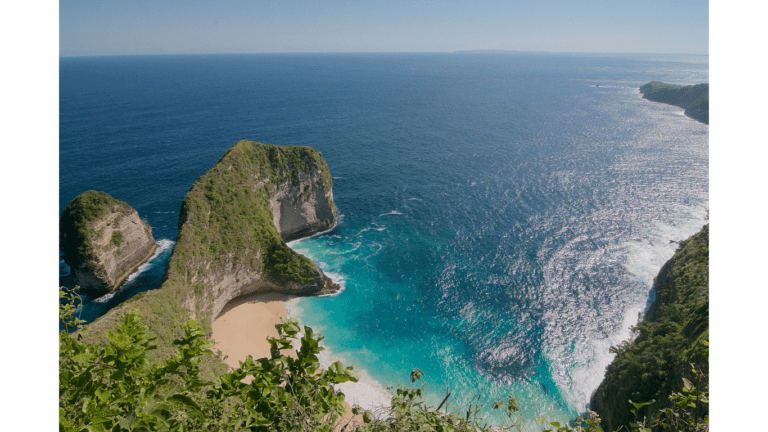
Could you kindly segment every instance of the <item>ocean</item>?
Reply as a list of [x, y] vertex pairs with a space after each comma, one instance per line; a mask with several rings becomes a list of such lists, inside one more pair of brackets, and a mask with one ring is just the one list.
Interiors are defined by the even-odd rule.
[[[289, 244], [318, 263], [344, 290], [335, 296], [294, 299], [288, 312], [324, 335], [325, 361], [339, 359], [363, 374], [363, 385], [344, 389], [350, 399], [369, 406], [381, 404], [398, 385], [408, 385], [411, 369], [423, 370], [427, 401], [436, 406], [450, 390], [449, 407], [464, 410], [479, 403], [490, 425], [504, 420], [490, 408], [494, 400], [514, 393], [528, 422], [539, 416], [568, 421], [584, 411], [612, 356], [608, 348], [632, 336], [630, 331], [653, 297], [653, 277], [676, 250], [676, 242], [697, 232], [708, 220], [708, 127], [684, 116], [681, 109], [641, 99], [637, 88], [651, 80], [690, 85], [708, 81], [708, 56], [517, 53], [422, 53], [418, 54], [299, 54], [91, 57], [60, 58], [60, 212], [77, 195], [89, 189], [102, 190], [134, 207], [149, 223], [162, 248], [112, 298], [87, 299], [81, 317], [91, 321], [134, 294], [159, 287], [178, 232], [178, 211], [185, 192], [240, 138], [279, 145], [307, 145], [321, 151], [331, 171], [339, 218], [334, 230]], [[60, 284], [73, 285], [68, 267], [60, 260]]]

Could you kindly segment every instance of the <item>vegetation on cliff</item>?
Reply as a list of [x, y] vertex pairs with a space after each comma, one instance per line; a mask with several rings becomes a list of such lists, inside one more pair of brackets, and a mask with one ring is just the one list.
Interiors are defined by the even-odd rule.
[[156, 247], [149, 225], [139, 218], [138, 213], [126, 203], [115, 199], [104, 192], [87, 191], [71, 201], [64, 210], [60, 222], [60, 231], [61, 247], [65, 261], [71, 268], [83, 292], [92, 296], [100, 296], [114, 290], [141, 264], [150, 258]]
[[687, 116], [706, 124], [709, 124], [709, 118], [708, 83], [685, 86], [656, 82], [651, 82], [640, 87], [640, 91], [645, 99], [677, 106], [684, 109]]
[[[214, 297], [211, 285], [230, 276], [234, 279], [263, 275], [277, 286], [298, 286], [322, 284], [319, 274], [310, 260], [288, 247], [275, 226], [268, 202], [274, 192], [288, 184], [303, 188], [302, 192], [319, 185], [307, 180], [309, 173], [316, 173], [326, 192], [331, 190], [332, 182], [329, 170], [319, 151], [306, 147], [266, 145], [249, 141], [239, 141], [224, 153], [216, 164], [193, 184], [183, 200], [179, 214], [179, 234], [166, 270], [164, 283], [159, 289], [142, 293], [115, 308], [88, 326], [93, 329], [84, 336], [89, 343], [107, 344], [105, 332], [120, 324], [119, 316], [132, 308], [140, 310], [150, 331], [156, 335], [157, 348], [152, 354], [159, 359], [165, 359], [173, 354], [173, 340], [183, 337], [181, 326], [193, 316], [205, 333], [210, 335]], [[210, 374], [219, 373], [225, 366], [217, 359], [205, 359], [203, 369]]]
[[[288, 248], [275, 227], [268, 203], [271, 191], [268, 185], [277, 185], [287, 179], [294, 184], [299, 184], [299, 173], [326, 166], [319, 153], [308, 147], [276, 147], [241, 140], [227, 151], [213, 168], [197, 180], [183, 200], [179, 220], [179, 235], [170, 266], [172, 271], [184, 276], [187, 281], [203, 277], [203, 272], [223, 272], [231, 262], [247, 261], [247, 265], [257, 269], [265, 269], [274, 280], [284, 284], [294, 282], [301, 284], [312, 281], [316, 276], [311, 261]], [[320, 168], [327, 178], [329, 191], [331, 185], [328, 170]]]
[[80, 194], [67, 205], [62, 214], [59, 227], [61, 238], [60, 245], [66, 262], [72, 267], [78, 267], [85, 263], [94, 271], [96, 264], [94, 260], [95, 256], [91, 239], [96, 234], [91, 223], [111, 211], [131, 212], [131, 207], [126, 203], [116, 199], [104, 192], [90, 190]]
[[644, 318], [634, 329], [637, 336], [633, 342], [625, 342], [611, 350], [617, 354], [613, 362], [607, 367], [605, 378], [591, 399], [590, 407], [598, 413], [607, 429], [614, 430], [623, 425], [629, 425], [635, 418], [630, 400], [639, 403], [655, 401], [641, 407], [637, 414], [655, 421], [661, 415], [660, 410], [669, 406], [668, 396], [685, 385], [684, 378], [692, 382], [695, 374], [691, 367], [691, 362], [701, 369], [702, 376], [706, 376], [708, 369], [709, 304], [708, 276], [709, 266], [709, 226], [705, 225], [701, 231], [685, 241], [681, 241], [675, 254], [661, 269], [655, 280], [656, 299]]

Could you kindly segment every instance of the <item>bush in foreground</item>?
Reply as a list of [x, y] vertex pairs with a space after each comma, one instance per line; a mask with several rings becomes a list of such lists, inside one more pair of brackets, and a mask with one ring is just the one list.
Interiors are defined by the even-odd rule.
[[[422, 388], [399, 387], [389, 407], [372, 412], [355, 407], [352, 412], [362, 416], [362, 422], [348, 421], [342, 423], [344, 395], [332, 385], [359, 379], [353, 369], [336, 362], [326, 369], [321, 368], [317, 355], [324, 349], [318, 344], [323, 338], [305, 326], [302, 333], [296, 319], [289, 319], [276, 326], [279, 338], [269, 338], [271, 357], [254, 360], [250, 355], [235, 369], [222, 374], [212, 381], [205, 379], [200, 366], [204, 357], [212, 355], [211, 343], [193, 319], [183, 324], [184, 337], [174, 341], [177, 353], [163, 362], [152, 361], [155, 337], [149, 333], [138, 311], [132, 309], [122, 316], [120, 324], [107, 334], [108, 343], [101, 345], [83, 343], [81, 332], [75, 332], [84, 322], [74, 317], [78, 295], [61, 290], [60, 320], [64, 324], [59, 336], [59, 430], [63, 432], [150, 431], [339, 431], [377, 432], [392, 431], [522, 431], [524, 427], [517, 413], [519, 405], [512, 394], [507, 400], [499, 399], [492, 408], [504, 410], [508, 420], [506, 426], [490, 428], [483, 424], [480, 406], [466, 407], [466, 414], [441, 412], [442, 404], [433, 410], [421, 401]], [[708, 403], [707, 392], [686, 381], [682, 392], [670, 395], [671, 407], [662, 411], [662, 420], [647, 425], [644, 420], [633, 423], [630, 429], [643, 432], [662, 430], [708, 431], [708, 417], [697, 416], [701, 403]], [[539, 418], [540, 430], [544, 432], [602, 432], [598, 415], [588, 410], [586, 418], [579, 417], [571, 426]], [[294, 357], [286, 355], [297, 339], [301, 343]], [[411, 383], [420, 380], [422, 373], [416, 368], [411, 373]], [[647, 404], [634, 404], [637, 409]]]

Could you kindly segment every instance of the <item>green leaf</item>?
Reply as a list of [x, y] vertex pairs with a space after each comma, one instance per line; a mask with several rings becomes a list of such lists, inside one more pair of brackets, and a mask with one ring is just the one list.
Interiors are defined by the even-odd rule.
[[682, 379], [683, 381], [683, 389], [686, 393], [690, 392], [693, 387], [692, 383], [687, 379], [683, 377]]
[[181, 394], [175, 394], [165, 399], [170, 403], [179, 406], [191, 409], [198, 414], [202, 414], [202, 410], [198, 404], [188, 396]]
[[410, 375], [411, 381], [412, 383], [420, 379], [424, 374], [422, 371], [417, 368], [414, 368], [411, 373]]

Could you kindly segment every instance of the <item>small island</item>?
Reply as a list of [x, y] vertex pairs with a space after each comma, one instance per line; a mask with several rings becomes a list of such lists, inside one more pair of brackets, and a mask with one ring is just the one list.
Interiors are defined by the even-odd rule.
[[71, 269], [82, 293], [96, 297], [113, 292], [119, 288], [128, 276], [151, 257], [157, 248], [149, 224], [140, 218], [136, 210], [126, 203], [116, 199], [104, 192], [87, 191], [72, 200], [65, 209], [60, 220], [61, 247], [64, 259]]
[[705, 124], [709, 124], [709, 120], [708, 83], [693, 85], [683, 86], [657, 82], [651, 82], [640, 87], [640, 93], [643, 94], [643, 98], [653, 101], [673, 105], [685, 109], [685, 115]]

